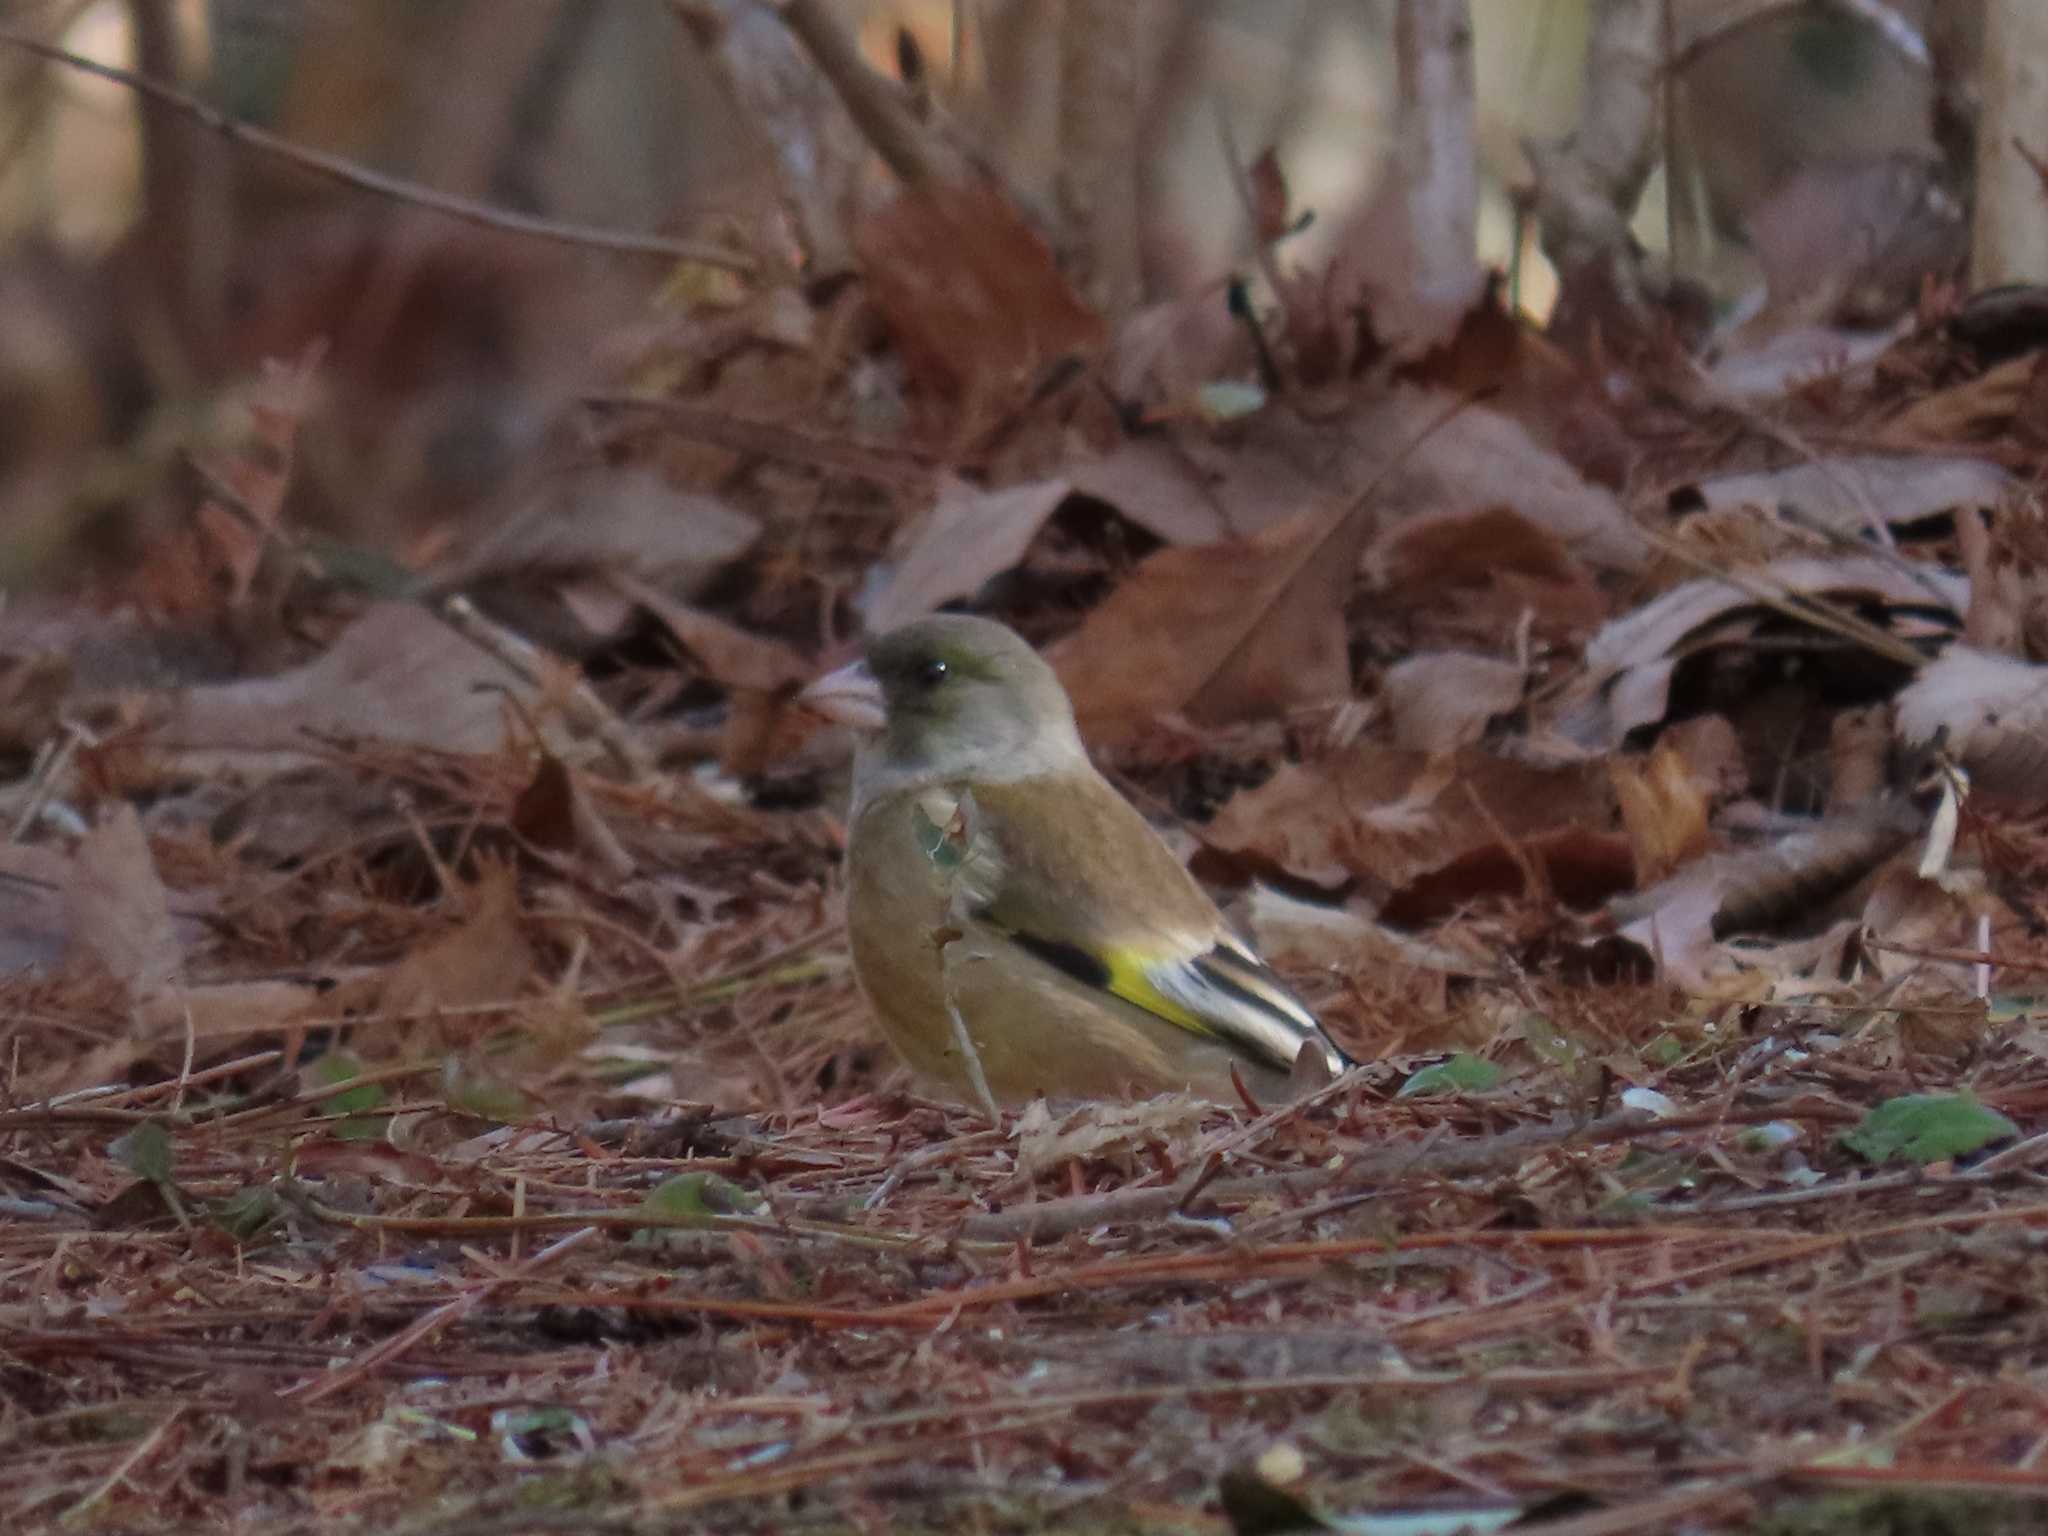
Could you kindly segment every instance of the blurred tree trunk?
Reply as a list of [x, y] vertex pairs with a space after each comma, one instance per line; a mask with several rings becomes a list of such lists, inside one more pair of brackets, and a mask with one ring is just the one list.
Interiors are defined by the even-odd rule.
[[861, 160], [866, 150], [862, 136], [831, 84], [800, 49], [789, 28], [765, 8], [733, 0], [701, 0], [697, 4], [677, 7], [676, 13], [732, 99], [740, 120], [758, 136], [772, 167], [778, 196], [813, 275], [837, 273], [854, 267], [851, 232], [857, 212]]
[[[961, 106], [975, 141], [989, 147], [998, 157], [1009, 183], [1035, 204], [1053, 207], [1056, 164], [1058, 93], [1046, 89], [1046, 82], [1057, 80], [1060, 60], [1060, 29], [1046, 24], [1050, 8], [1041, 0], [982, 0], [974, 8], [985, 84], [981, 91], [970, 93]], [[1178, 7], [1205, 8], [1215, 0], [1169, 0]]]
[[1984, 40], [1971, 277], [1976, 287], [2048, 280], [2048, 191], [2033, 162], [2048, 161], [2048, 5], [2039, 0], [1989, 0]]
[[[224, 201], [219, 175], [205, 176], [206, 169], [219, 170], [217, 151], [202, 130], [168, 105], [144, 98], [138, 102], [142, 165], [143, 215], [139, 247], [167, 336], [176, 337], [178, 357], [155, 348], [154, 362], [174, 372], [203, 376], [209, 369], [219, 345], [220, 300], [224, 290]], [[187, 72], [181, 59], [176, 24], [168, 0], [129, 0], [138, 72], [177, 88], [186, 88]]]
[[1128, 0], [1067, 0], [1061, 34], [1060, 124], [1057, 191], [1060, 210], [1078, 253], [1081, 292], [1112, 323], [1131, 312], [1142, 298], [1137, 150], [1141, 111], [1137, 53], [1137, 8]]
[[[1396, 116], [1392, 153], [1379, 191], [1367, 209], [1367, 253], [1366, 284], [1377, 293], [1373, 322], [1397, 354], [1409, 354], [1447, 339], [1483, 289], [1477, 254], [1478, 157], [1473, 34], [1468, 0], [1398, 0], [1395, 14]], [[1383, 218], [1389, 228], [1386, 237], [1369, 233]]]
[[1406, 182], [1411, 234], [1419, 264], [1433, 275], [1424, 286], [1467, 286], [1476, 275], [1476, 224], [1478, 205], [1478, 171], [1471, 19], [1468, 0], [1398, 0], [1395, 33], [1400, 116], [1396, 149], [1397, 165]]
[[981, 172], [964, 151], [916, 114], [901, 83], [876, 73], [863, 59], [856, 39], [827, 0], [786, 0], [778, 14], [835, 91], [868, 143], [903, 183], [910, 187], [939, 186], [958, 188], [980, 184]]
[[1537, 209], [1543, 249], [1557, 270], [1561, 292], [1556, 328], [1567, 345], [1584, 338], [1570, 334], [1585, 324], [1637, 330], [1649, 326], [1649, 306], [1629, 225], [1653, 167], [1657, 142], [1664, 0], [1599, 0], [1589, 41], [1580, 121], [1569, 137], [1555, 144], [1525, 146], [1537, 179]]
[[1330, 301], [1341, 310], [1359, 306], [1368, 312], [1372, 337], [1396, 356], [1415, 356], [1448, 339], [1484, 287], [1477, 254], [1478, 158], [1473, 35], [1468, 0], [1397, 0], [1395, 15], [1395, 113], [1390, 150], [1374, 193], [1348, 215], [1327, 283]]

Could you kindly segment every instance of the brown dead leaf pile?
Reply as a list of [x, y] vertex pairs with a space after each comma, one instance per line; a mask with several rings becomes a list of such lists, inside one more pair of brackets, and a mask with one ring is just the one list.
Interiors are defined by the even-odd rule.
[[[1493, 312], [1420, 363], [1346, 357], [1312, 312], [1277, 316], [1282, 387], [1215, 409], [1230, 347], [1120, 358], [1030, 229], [927, 198], [869, 231], [889, 278], [707, 297], [578, 416], [584, 463], [536, 475], [489, 538], [416, 542], [362, 571], [279, 520], [291, 411], [260, 412], [244, 462], [212, 466], [255, 519], [199, 494], [178, 563], [8, 610], [0, 987], [0, 1519], [10, 1528], [513, 1531], [1214, 1529], [1284, 1482], [1320, 1510], [1530, 1516], [1554, 1533], [1736, 1530], [1810, 1497], [2048, 1494], [2041, 1133], [2048, 1124], [2042, 745], [2048, 546], [2029, 496], [2044, 439], [2002, 431], [2033, 396], [1934, 324], [1861, 371], [1745, 405], [1658, 387], [1614, 390]], [[845, 743], [795, 717], [790, 698], [873, 625], [955, 602], [1000, 614], [1048, 645], [1105, 757], [1364, 1065], [1299, 1106], [1040, 1105], [999, 1125], [923, 1096], [870, 1042], [836, 923]], [[1512, 387], [1481, 401], [1466, 386], [1480, 343]], [[1936, 1126], [1887, 1142], [1875, 1124], [1934, 1104]], [[966, 230], [971, 283], [933, 285]], [[1840, 459], [1786, 445], [1861, 441]]]

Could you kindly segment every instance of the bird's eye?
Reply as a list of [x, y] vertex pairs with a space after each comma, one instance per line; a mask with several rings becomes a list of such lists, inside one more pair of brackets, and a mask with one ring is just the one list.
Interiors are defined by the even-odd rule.
[[918, 666], [915, 677], [918, 684], [922, 689], [930, 690], [935, 688], [946, 679], [949, 673], [948, 663], [942, 658], [933, 657], [925, 660]]

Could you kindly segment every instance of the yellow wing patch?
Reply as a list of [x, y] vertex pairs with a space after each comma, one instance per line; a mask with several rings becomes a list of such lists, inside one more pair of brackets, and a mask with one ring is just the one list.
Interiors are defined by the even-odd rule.
[[1105, 990], [1194, 1034], [1212, 1038], [1216, 1031], [1193, 1012], [1161, 991], [1152, 980], [1146, 967], [1129, 953], [1118, 953], [1107, 957], [1108, 979]]

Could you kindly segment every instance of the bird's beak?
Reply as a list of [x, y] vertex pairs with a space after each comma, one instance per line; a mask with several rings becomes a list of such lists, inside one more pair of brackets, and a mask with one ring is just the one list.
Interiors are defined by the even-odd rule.
[[840, 668], [813, 682], [799, 695], [798, 702], [819, 716], [865, 734], [880, 731], [887, 720], [880, 685], [864, 660]]

